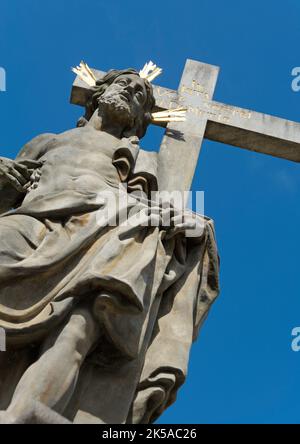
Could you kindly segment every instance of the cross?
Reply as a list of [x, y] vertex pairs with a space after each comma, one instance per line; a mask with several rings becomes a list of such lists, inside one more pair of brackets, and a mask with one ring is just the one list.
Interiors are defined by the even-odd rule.
[[[163, 87], [154, 85], [154, 94], [156, 101], [156, 111], [179, 107], [187, 107], [186, 122], [173, 122], [166, 125], [166, 130], [161, 145], [158, 157], [158, 176], [159, 190], [174, 191], [189, 191], [192, 183], [203, 139], [205, 138], [215, 141], [293, 161], [300, 162], [300, 123], [291, 121], [213, 101], [212, 99], [218, 76], [219, 67], [187, 59], [178, 90], [173, 90]], [[71, 95], [71, 103], [84, 106], [88, 96], [88, 86], [77, 77], [74, 82]], [[106, 73], [92, 69], [97, 79], [101, 77]]]

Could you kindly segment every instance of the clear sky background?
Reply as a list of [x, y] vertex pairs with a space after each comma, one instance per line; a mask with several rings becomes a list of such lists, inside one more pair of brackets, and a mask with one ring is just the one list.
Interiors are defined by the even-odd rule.
[[[61, 132], [74, 126], [82, 110], [68, 103], [73, 76], [69, 69], [83, 58], [92, 66], [102, 69], [133, 67], [140, 69], [149, 58], [164, 68], [164, 74], [155, 82], [171, 88], [177, 88], [186, 57], [220, 66], [221, 70], [214, 98], [222, 102], [282, 117], [300, 122], [300, 94], [291, 90], [291, 68], [300, 65], [300, 0], [273, 1], [269, 0], [218, 0], [154, 1], [88, 0], [2, 0], [0, 6], [0, 65], [7, 71], [7, 93], [0, 92], [0, 156], [13, 157], [26, 141], [43, 132]], [[258, 423], [300, 422], [300, 353], [291, 351], [291, 329], [300, 325], [299, 249], [300, 245], [300, 164], [290, 162], [205, 140], [192, 189], [205, 191], [205, 213], [214, 219], [221, 262], [221, 293], [192, 351], [187, 382], [179, 392], [177, 402], [164, 413], [159, 422], [178, 423]], [[162, 132], [153, 128], [143, 143], [145, 147], [158, 148]]]

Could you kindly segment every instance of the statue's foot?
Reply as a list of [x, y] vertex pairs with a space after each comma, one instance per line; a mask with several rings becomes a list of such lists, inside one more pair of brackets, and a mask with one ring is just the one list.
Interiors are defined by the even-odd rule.
[[40, 402], [33, 400], [26, 403], [26, 407], [22, 406], [11, 407], [6, 411], [0, 411], [0, 424], [73, 424], [70, 421], [56, 412]]

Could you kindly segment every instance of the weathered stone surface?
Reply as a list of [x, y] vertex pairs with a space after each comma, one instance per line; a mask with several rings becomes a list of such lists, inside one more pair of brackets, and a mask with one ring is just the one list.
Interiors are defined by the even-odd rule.
[[[160, 148], [158, 165], [158, 177], [160, 189], [170, 191], [176, 190], [185, 191], [189, 191], [191, 186], [200, 150], [206, 127], [206, 119], [201, 119], [194, 113], [188, 111], [186, 121], [184, 122], [169, 123]], [[177, 98], [171, 103], [174, 108], [181, 106], [189, 109], [193, 107], [197, 107], [201, 101], [201, 95], [204, 94], [208, 101], [212, 98], [218, 75], [218, 68], [214, 66], [201, 63], [190, 60], [187, 60], [180, 83]], [[201, 87], [201, 94], [191, 94], [188, 90], [193, 84], [195, 88]]]

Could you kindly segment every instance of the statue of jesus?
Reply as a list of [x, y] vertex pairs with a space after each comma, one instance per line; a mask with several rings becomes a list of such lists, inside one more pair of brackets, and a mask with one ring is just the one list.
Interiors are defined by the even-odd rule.
[[[0, 157], [0, 326], [6, 333], [8, 351], [0, 354], [0, 382], [0, 423], [86, 422], [84, 415], [77, 419], [81, 399], [91, 397], [92, 393], [76, 394], [80, 380], [87, 377], [82, 364], [93, 366], [100, 378], [103, 371], [112, 376], [122, 366], [135, 364], [133, 388], [123, 405], [126, 422], [152, 422], [175, 400], [176, 392], [185, 379], [189, 350], [199, 328], [218, 292], [218, 259], [212, 220], [187, 211], [181, 212], [182, 220], [177, 223], [179, 213], [171, 206], [167, 209], [160, 205], [154, 216], [145, 212], [145, 200], [151, 201], [150, 193], [157, 190], [157, 179], [155, 171], [156, 153], [143, 151], [138, 144], [148, 128], [155, 103], [151, 83], [132, 69], [110, 71], [91, 88], [85, 116], [80, 119], [77, 128], [58, 134], [42, 134], [25, 145], [15, 160]], [[143, 222], [121, 223], [121, 215], [143, 211]], [[93, 415], [101, 422], [106, 422], [100, 413], [105, 396], [99, 392]], [[107, 192], [118, 204], [114, 213], [115, 224], [110, 223], [111, 214], [108, 210]], [[194, 228], [198, 224], [204, 224], [199, 236], [188, 238], [185, 229]], [[13, 355], [19, 369], [18, 376], [12, 370], [10, 359]], [[117, 405], [118, 397], [112, 379], [110, 391]], [[17, 364], [17, 359], [29, 352], [25, 365]], [[166, 211], [171, 218], [168, 227], [162, 220]], [[120, 190], [129, 197], [125, 205], [120, 198]], [[140, 192], [147, 198], [142, 201], [138, 197]], [[111, 412], [111, 421], [119, 421]]]

